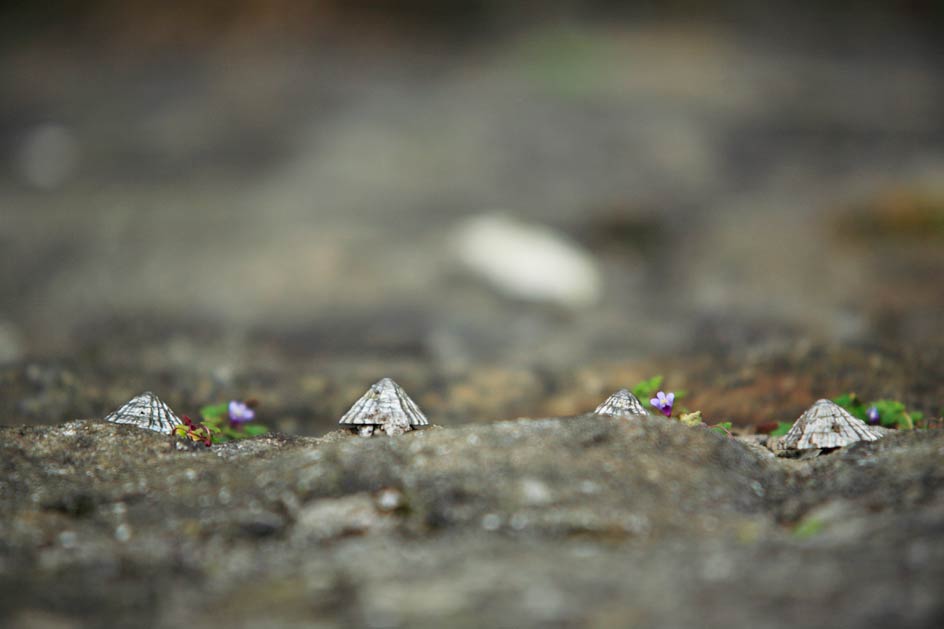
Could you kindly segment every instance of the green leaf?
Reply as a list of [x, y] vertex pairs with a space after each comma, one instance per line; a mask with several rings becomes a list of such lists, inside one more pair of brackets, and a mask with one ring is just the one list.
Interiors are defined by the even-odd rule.
[[638, 398], [647, 400], [650, 398], [658, 391], [662, 384], [664, 378], [660, 375], [657, 375], [647, 380], [645, 380], [636, 385], [632, 390], [633, 394]]
[[724, 435], [728, 435], [732, 427], [732, 422], [728, 421], [724, 422], [721, 422], [711, 427], [711, 429]]
[[867, 412], [868, 408], [858, 397], [855, 393], [849, 393], [835, 397], [832, 401], [846, 410], [853, 416], [863, 421], [867, 421]]
[[221, 403], [219, 404], [205, 406], [199, 410], [201, 415], [205, 420], [222, 418], [228, 414], [228, 403]]
[[855, 394], [850, 393], [848, 394], [843, 394], [833, 398], [832, 401], [838, 405], [844, 408], [848, 408], [852, 405]]
[[792, 426], [792, 422], [785, 422], [779, 421], [777, 428], [770, 433], [770, 436], [776, 436], [774, 437], [782, 436], [786, 435], [789, 431]]
[[873, 402], [872, 404], [879, 412], [881, 425], [901, 428], [913, 425], [911, 419], [907, 417], [905, 405], [899, 401], [886, 399]]
[[914, 423], [912, 417], [907, 413], [903, 413], [901, 418], [898, 422], [897, 426], [899, 430], [914, 430]]
[[269, 429], [265, 426], [260, 424], [249, 424], [243, 427], [243, 431], [246, 436], [256, 436], [269, 433]]
[[227, 425], [222, 427], [219, 431], [221, 435], [226, 437], [229, 439], [236, 439], [240, 438], [241, 433], [232, 427]]
[[813, 517], [807, 517], [796, 525], [793, 530], [793, 535], [798, 538], [802, 539], [806, 539], [816, 535], [822, 531], [824, 523], [821, 519]]

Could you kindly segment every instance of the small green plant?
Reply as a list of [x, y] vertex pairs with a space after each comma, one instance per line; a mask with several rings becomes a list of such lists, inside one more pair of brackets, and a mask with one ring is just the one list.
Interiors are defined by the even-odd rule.
[[196, 443], [202, 442], [206, 447], [210, 447], [214, 440], [214, 436], [218, 429], [207, 425], [193, 422], [189, 416], [183, 415], [183, 424], [179, 425], [174, 428], [174, 435]]
[[201, 442], [208, 447], [215, 443], [220, 443], [257, 436], [269, 432], [268, 428], [262, 424], [252, 423], [255, 418], [255, 413], [254, 409], [257, 404], [253, 399], [245, 402], [233, 400], [228, 403], [216, 404], [203, 407], [200, 412], [203, 419], [202, 423], [193, 422], [187, 415], [183, 417], [183, 424], [176, 426], [174, 430], [175, 435], [194, 442]]
[[877, 411], [881, 425], [886, 426], [893, 426], [899, 429], [909, 430], [914, 429], [915, 423], [923, 419], [923, 413], [917, 412], [908, 412], [904, 404], [898, 401], [892, 400], [879, 400], [872, 403], [871, 407]]
[[908, 412], [904, 404], [900, 401], [887, 399], [879, 400], [866, 404], [854, 393], [849, 393], [833, 398], [834, 402], [849, 412], [852, 416], [870, 424], [879, 424], [886, 427], [896, 428], [900, 430], [912, 430], [925, 416], [920, 412]]
[[[684, 391], [666, 392], [661, 389], [663, 382], [663, 376], [657, 375], [637, 384], [632, 390], [633, 394], [639, 399], [647, 399], [650, 407], [659, 411], [668, 418], [672, 418], [674, 404], [686, 395]], [[704, 426], [701, 410], [690, 411], [684, 407], [680, 407], [677, 419], [686, 426]], [[732, 422], [722, 422], [709, 427], [712, 429], [727, 436], [731, 436]]]
[[657, 375], [638, 383], [632, 390], [633, 394], [638, 398], [642, 400], [652, 397], [661, 387], [663, 380], [663, 376]]
[[254, 400], [243, 401], [233, 400], [228, 403], [215, 404], [203, 407], [200, 412], [205, 424], [213, 433], [212, 437], [213, 443], [222, 443], [233, 440], [243, 439], [268, 433], [269, 429], [262, 424], [254, 423], [255, 417], [255, 408], [258, 403]]
[[777, 437], [786, 435], [789, 431], [792, 426], [792, 422], [787, 422], [779, 421], [776, 429], [770, 432], [770, 436], [774, 436]]
[[[642, 400], [648, 399], [648, 403], [650, 407], [657, 410], [667, 417], [671, 417], [673, 408], [675, 402], [682, 399], [685, 395], [684, 391], [667, 392], [662, 391], [661, 388], [664, 378], [660, 375], [656, 375], [639, 383], [632, 389], [633, 395]], [[688, 409], [682, 407], [678, 410], [683, 413], [688, 413]]]

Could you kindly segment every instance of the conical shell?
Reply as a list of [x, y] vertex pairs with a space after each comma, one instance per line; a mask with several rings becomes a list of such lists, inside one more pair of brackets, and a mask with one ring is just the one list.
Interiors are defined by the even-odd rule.
[[173, 432], [174, 427], [182, 423], [172, 410], [152, 392], [145, 392], [132, 399], [104, 418], [111, 423], [129, 424], [150, 430], [169, 434]]
[[821, 399], [800, 416], [785, 436], [780, 445], [785, 449], [794, 449], [798, 450], [836, 448], [845, 446], [860, 441], [874, 441], [880, 438], [880, 435], [870, 430], [865, 423], [855, 418], [841, 407], [829, 400]]
[[601, 416], [624, 417], [647, 415], [648, 413], [638, 398], [628, 390], [624, 388], [614, 393], [595, 409], [594, 413]]
[[372, 386], [351, 408], [338, 423], [348, 425], [381, 425], [389, 435], [409, 430], [414, 426], [424, 426], [428, 424], [428, 420], [415, 403], [396, 382], [389, 378], [384, 378]]

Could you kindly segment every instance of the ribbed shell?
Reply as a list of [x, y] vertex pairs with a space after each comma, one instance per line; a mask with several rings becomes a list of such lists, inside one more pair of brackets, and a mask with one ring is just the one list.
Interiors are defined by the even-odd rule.
[[182, 423], [172, 410], [152, 392], [145, 392], [132, 399], [104, 418], [109, 422], [134, 425], [141, 428], [169, 434], [173, 432], [174, 427]]
[[423, 426], [428, 425], [428, 420], [415, 403], [396, 382], [389, 378], [384, 378], [372, 386], [351, 408], [341, 419], [338, 423], [349, 425], [372, 425], [385, 426], [389, 425], [402, 427], [408, 430], [412, 426]]
[[601, 416], [624, 417], [647, 415], [648, 413], [638, 398], [628, 390], [624, 388], [614, 393], [595, 409], [594, 413]]
[[875, 441], [882, 436], [872, 432], [865, 423], [853, 417], [841, 407], [829, 400], [821, 399], [800, 416], [782, 440], [782, 448], [799, 450], [833, 448], [842, 447], [860, 441]]

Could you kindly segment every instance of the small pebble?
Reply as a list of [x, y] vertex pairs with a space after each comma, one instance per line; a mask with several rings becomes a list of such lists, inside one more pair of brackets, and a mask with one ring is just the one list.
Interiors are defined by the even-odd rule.
[[132, 531], [131, 527], [127, 524], [121, 524], [116, 528], [115, 533], [115, 539], [120, 542], [126, 542], [131, 539]]
[[403, 496], [401, 492], [395, 489], [389, 488], [381, 491], [378, 495], [376, 500], [378, 508], [383, 511], [392, 511], [402, 506], [403, 502]]
[[496, 531], [501, 527], [502, 520], [500, 515], [493, 513], [488, 513], [482, 517], [482, 528], [488, 531]]

